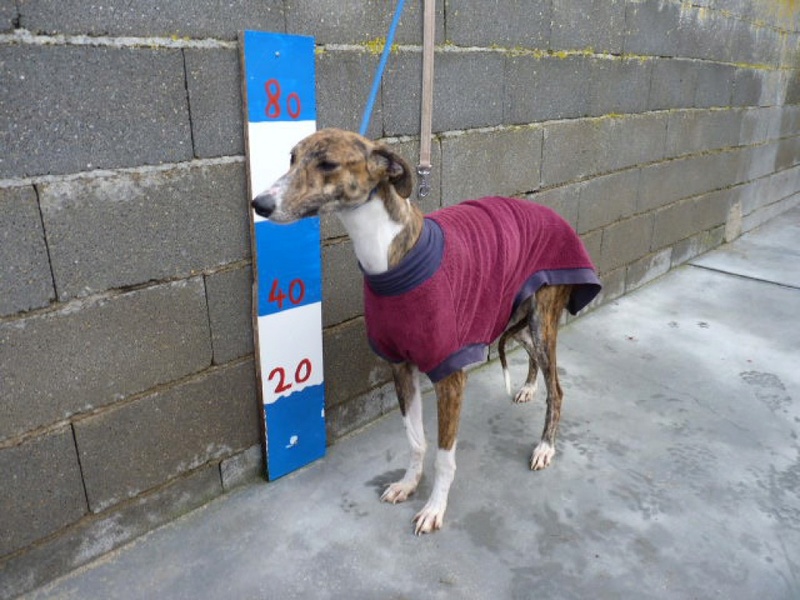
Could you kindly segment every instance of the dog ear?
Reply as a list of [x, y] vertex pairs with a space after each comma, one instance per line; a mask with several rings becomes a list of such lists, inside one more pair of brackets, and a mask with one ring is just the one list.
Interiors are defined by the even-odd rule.
[[383, 170], [388, 181], [392, 184], [399, 195], [404, 198], [410, 197], [412, 192], [413, 183], [411, 170], [407, 162], [400, 156], [391, 150], [386, 146], [381, 145], [376, 147], [372, 151], [371, 160], [378, 162]]

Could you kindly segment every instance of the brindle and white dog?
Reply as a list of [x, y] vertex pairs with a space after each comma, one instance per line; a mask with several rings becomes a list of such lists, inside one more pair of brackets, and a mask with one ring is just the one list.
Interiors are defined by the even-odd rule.
[[[287, 223], [323, 213], [335, 213], [346, 228], [365, 276], [383, 274], [396, 267], [416, 244], [423, 230], [424, 214], [408, 200], [412, 190], [412, 175], [408, 164], [387, 146], [343, 130], [327, 129], [315, 133], [298, 143], [292, 151], [289, 171], [251, 203], [258, 214], [276, 223]], [[529, 353], [529, 367], [526, 381], [514, 398], [514, 402], [527, 402], [533, 398], [539, 368], [543, 373], [547, 391], [547, 411], [543, 433], [531, 456], [530, 467], [535, 470], [546, 468], [554, 457], [556, 433], [560, 417], [562, 396], [556, 365], [556, 344], [559, 320], [569, 301], [573, 285], [548, 284], [542, 286], [514, 311], [500, 340], [501, 354], [507, 338], [513, 336]], [[455, 471], [455, 451], [460, 412], [467, 375], [462, 368], [433, 383], [438, 404], [438, 450], [435, 462], [435, 480], [430, 498], [414, 518], [416, 534], [426, 533], [441, 528]], [[421, 478], [426, 449], [418, 366], [409, 362], [392, 363], [395, 386], [410, 448], [410, 462], [403, 478], [390, 484], [381, 497], [382, 501], [394, 503], [405, 501], [416, 490]], [[506, 386], [510, 388], [504, 359]]]

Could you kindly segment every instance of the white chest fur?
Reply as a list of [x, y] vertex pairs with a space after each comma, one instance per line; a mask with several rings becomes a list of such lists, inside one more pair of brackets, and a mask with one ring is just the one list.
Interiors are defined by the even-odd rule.
[[364, 271], [371, 275], [382, 273], [388, 270], [388, 257], [390, 245], [394, 239], [403, 228], [401, 224], [391, 219], [382, 200], [374, 196], [368, 202], [354, 209], [336, 213], [353, 242], [356, 255]]

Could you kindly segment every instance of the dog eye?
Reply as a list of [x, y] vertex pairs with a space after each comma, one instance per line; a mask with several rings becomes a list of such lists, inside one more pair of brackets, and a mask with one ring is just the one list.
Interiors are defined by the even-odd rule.
[[294, 152], [291, 152], [290, 155], [290, 166], [294, 166], [294, 165], [296, 161], [296, 156]]
[[334, 171], [339, 168], [339, 164], [331, 161], [323, 160], [318, 165], [319, 170], [328, 173]]

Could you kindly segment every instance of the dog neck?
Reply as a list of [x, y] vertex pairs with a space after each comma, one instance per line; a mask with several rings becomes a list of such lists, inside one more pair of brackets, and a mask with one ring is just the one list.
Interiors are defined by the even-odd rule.
[[419, 237], [423, 223], [423, 213], [408, 200], [399, 196], [391, 185], [381, 184], [373, 190], [365, 203], [353, 209], [336, 213], [353, 242], [356, 255], [363, 270], [370, 275], [382, 273], [397, 265], [414, 245]]

